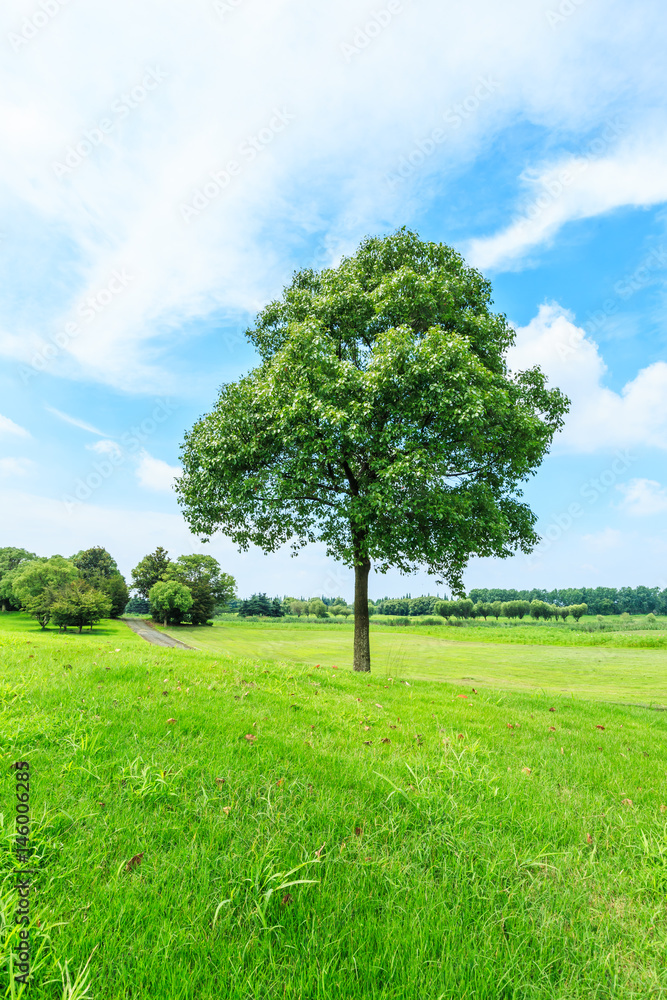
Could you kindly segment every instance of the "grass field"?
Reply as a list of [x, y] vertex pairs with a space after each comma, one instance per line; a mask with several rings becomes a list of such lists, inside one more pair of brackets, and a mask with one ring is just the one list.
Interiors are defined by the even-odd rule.
[[[32, 998], [165, 1000], [355, 998], [374, 1000], [559, 1000], [667, 997], [667, 768], [667, 714], [604, 702], [631, 700], [649, 669], [658, 680], [666, 662], [662, 650], [576, 649], [543, 646], [495, 645], [469, 643], [458, 649], [432, 637], [387, 630], [375, 652], [378, 669], [370, 676], [352, 674], [330, 644], [352, 637], [332, 626], [301, 631], [301, 643], [322, 651], [317, 668], [294, 638], [293, 660], [262, 627], [201, 628], [197, 640], [221, 645], [191, 652], [150, 647], [121, 623], [108, 622], [91, 634], [42, 633], [21, 615], [0, 616], [0, 797], [2, 864], [0, 967], [5, 997], [23, 997], [23, 987], [10, 982], [9, 962], [15, 939], [14, 780], [11, 762], [30, 761], [33, 870], [31, 893]], [[418, 679], [420, 671], [459, 671], [476, 647], [497, 674], [488, 682], [435, 683]], [[536, 672], [559, 669], [576, 697], [528, 689]], [[610, 656], [592, 681], [595, 656]], [[395, 655], [390, 680], [380, 663]], [[73, 984], [88, 961], [83, 987]], [[585, 699], [584, 684], [600, 689]]]
[[[609, 633], [605, 638], [616, 636], [619, 646], [568, 645], [562, 647], [554, 643], [564, 635], [557, 627], [480, 630], [410, 626], [405, 628], [374, 627], [371, 631], [372, 669], [375, 675], [455, 682], [467, 686], [485, 686], [573, 695], [577, 697], [667, 707], [667, 649], [624, 648], [624, 633]], [[270, 619], [265, 622], [229, 621], [210, 628], [181, 626], [164, 631], [209, 654], [294, 662], [310, 666], [335, 664], [341, 669], [352, 669], [352, 624], [272, 624]], [[496, 635], [496, 642], [488, 642], [488, 635]], [[529, 643], [531, 638], [543, 640], [540, 644]], [[663, 637], [665, 633], [657, 631], [655, 637]], [[587, 641], [591, 634], [581, 634]]]

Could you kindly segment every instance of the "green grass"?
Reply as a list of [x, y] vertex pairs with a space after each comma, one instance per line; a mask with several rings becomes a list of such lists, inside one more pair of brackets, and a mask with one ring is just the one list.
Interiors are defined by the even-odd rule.
[[[609, 701], [619, 701], [667, 707], [667, 649], [632, 649], [620, 647], [558, 646], [549, 643], [533, 644], [511, 642], [519, 628], [504, 630], [510, 642], [460, 641], [463, 629], [409, 626], [405, 628], [374, 627], [371, 631], [371, 655], [373, 672], [377, 675], [453, 682], [471, 686], [490, 686], [519, 690], [548, 692]], [[352, 625], [322, 624], [274, 624], [270, 619], [265, 622], [230, 621], [210, 627], [180, 627], [162, 630], [207, 653], [263, 660], [281, 660], [313, 666], [334, 664], [343, 669], [352, 669]], [[532, 636], [544, 635], [548, 629], [527, 629], [523, 633]], [[486, 638], [491, 632], [478, 630], [476, 634]]]
[[[354, 998], [366, 1000], [567, 1000], [667, 997], [665, 898], [667, 876], [666, 714], [538, 691], [507, 691], [510, 679], [464, 686], [415, 679], [416, 645], [389, 678], [332, 668], [327, 629], [302, 631], [303, 642], [323, 643], [319, 667], [277, 661], [262, 628], [244, 628], [255, 643], [253, 654], [174, 650], [149, 646], [119, 622], [79, 637], [39, 632], [20, 615], [0, 617], [0, 798], [3, 887], [0, 905], [0, 974], [7, 982], [13, 908], [13, 760], [30, 760], [33, 836], [32, 947], [37, 955], [31, 998], [164, 1000]], [[506, 646], [497, 653], [547, 655], [639, 654], [664, 666], [662, 651]], [[73, 980], [89, 960], [89, 989], [67, 991], [65, 967]], [[386, 630], [386, 640], [405, 644], [408, 637]], [[142, 862], [126, 872], [127, 861], [140, 853]], [[224, 629], [200, 629], [214, 638]]]

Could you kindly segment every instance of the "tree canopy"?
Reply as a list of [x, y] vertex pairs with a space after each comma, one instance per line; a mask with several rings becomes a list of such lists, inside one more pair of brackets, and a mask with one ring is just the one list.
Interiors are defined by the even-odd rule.
[[460, 595], [463, 591], [462, 574], [470, 555], [505, 557], [536, 545], [535, 516], [521, 498], [519, 484], [538, 468], [569, 404], [559, 389], [549, 389], [539, 368], [510, 374], [504, 357], [515, 336], [504, 315], [491, 312], [491, 285], [449, 245], [421, 242], [416, 234], [403, 229], [385, 238], [368, 238], [335, 269], [298, 271], [280, 299], [267, 305], [247, 335], [259, 352], [261, 364], [237, 382], [223, 385], [216, 406], [187, 433], [182, 449], [183, 475], [175, 487], [192, 531], [207, 538], [219, 529], [246, 551], [251, 543], [270, 553], [288, 542], [294, 553], [310, 542], [324, 542], [328, 554], [355, 569], [354, 669], [369, 670], [368, 577], [372, 563], [381, 573], [393, 566], [406, 573], [424, 568]]

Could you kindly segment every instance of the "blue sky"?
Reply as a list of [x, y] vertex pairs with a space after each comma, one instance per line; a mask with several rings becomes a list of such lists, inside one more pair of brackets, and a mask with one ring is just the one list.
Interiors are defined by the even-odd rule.
[[[44, 555], [104, 544], [125, 572], [159, 543], [173, 554], [208, 550], [237, 578], [240, 592], [352, 595], [352, 575], [314, 546], [299, 555], [240, 553], [222, 536], [203, 547], [186, 529], [172, 490], [183, 433], [214, 404], [219, 384], [236, 379], [257, 361], [242, 331], [299, 267], [332, 265], [364, 237], [407, 225], [425, 238], [452, 244], [493, 282], [495, 304], [518, 329], [509, 362], [516, 371], [537, 363], [573, 399], [571, 412], [548, 457], [524, 489], [545, 539], [531, 557], [470, 561], [466, 586], [667, 585], [667, 380], [665, 302], [667, 283], [667, 143], [664, 59], [667, 19], [662, 5], [644, 0], [632, 5], [596, 0], [473, 0], [465, 5], [432, 0], [312, 5], [304, 0], [193, 0], [188, 4], [8, 0], [1, 11], [0, 202], [0, 545], [20, 545]], [[371, 580], [371, 595], [435, 592], [433, 580], [390, 573]]]

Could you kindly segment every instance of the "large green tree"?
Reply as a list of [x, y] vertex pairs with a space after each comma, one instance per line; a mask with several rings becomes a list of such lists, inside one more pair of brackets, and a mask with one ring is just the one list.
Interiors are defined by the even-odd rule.
[[294, 553], [309, 542], [323, 541], [329, 554], [355, 570], [354, 670], [370, 671], [368, 585], [371, 564], [381, 573], [393, 566], [406, 573], [423, 568], [463, 596], [462, 574], [470, 555], [505, 557], [536, 545], [535, 516], [521, 498], [520, 483], [537, 470], [569, 405], [560, 390], [547, 388], [545, 375], [537, 368], [512, 375], [504, 357], [515, 336], [504, 315], [492, 313], [491, 285], [448, 245], [421, 242], [416, 234], [403, 229], [385, 238], [369, 238], [335, 269], [298, 271], [280, 299], [268, 304], [247, 335], [260, 354], [261, 365], [235, 383], [223, 385], [216, 406], [187, 433], [182, 450], [184, 474], [175, 487], [192, 531], [207, 538], [219, 529], [246, 551], [251, 543], [270, 553], [289, 541]]

